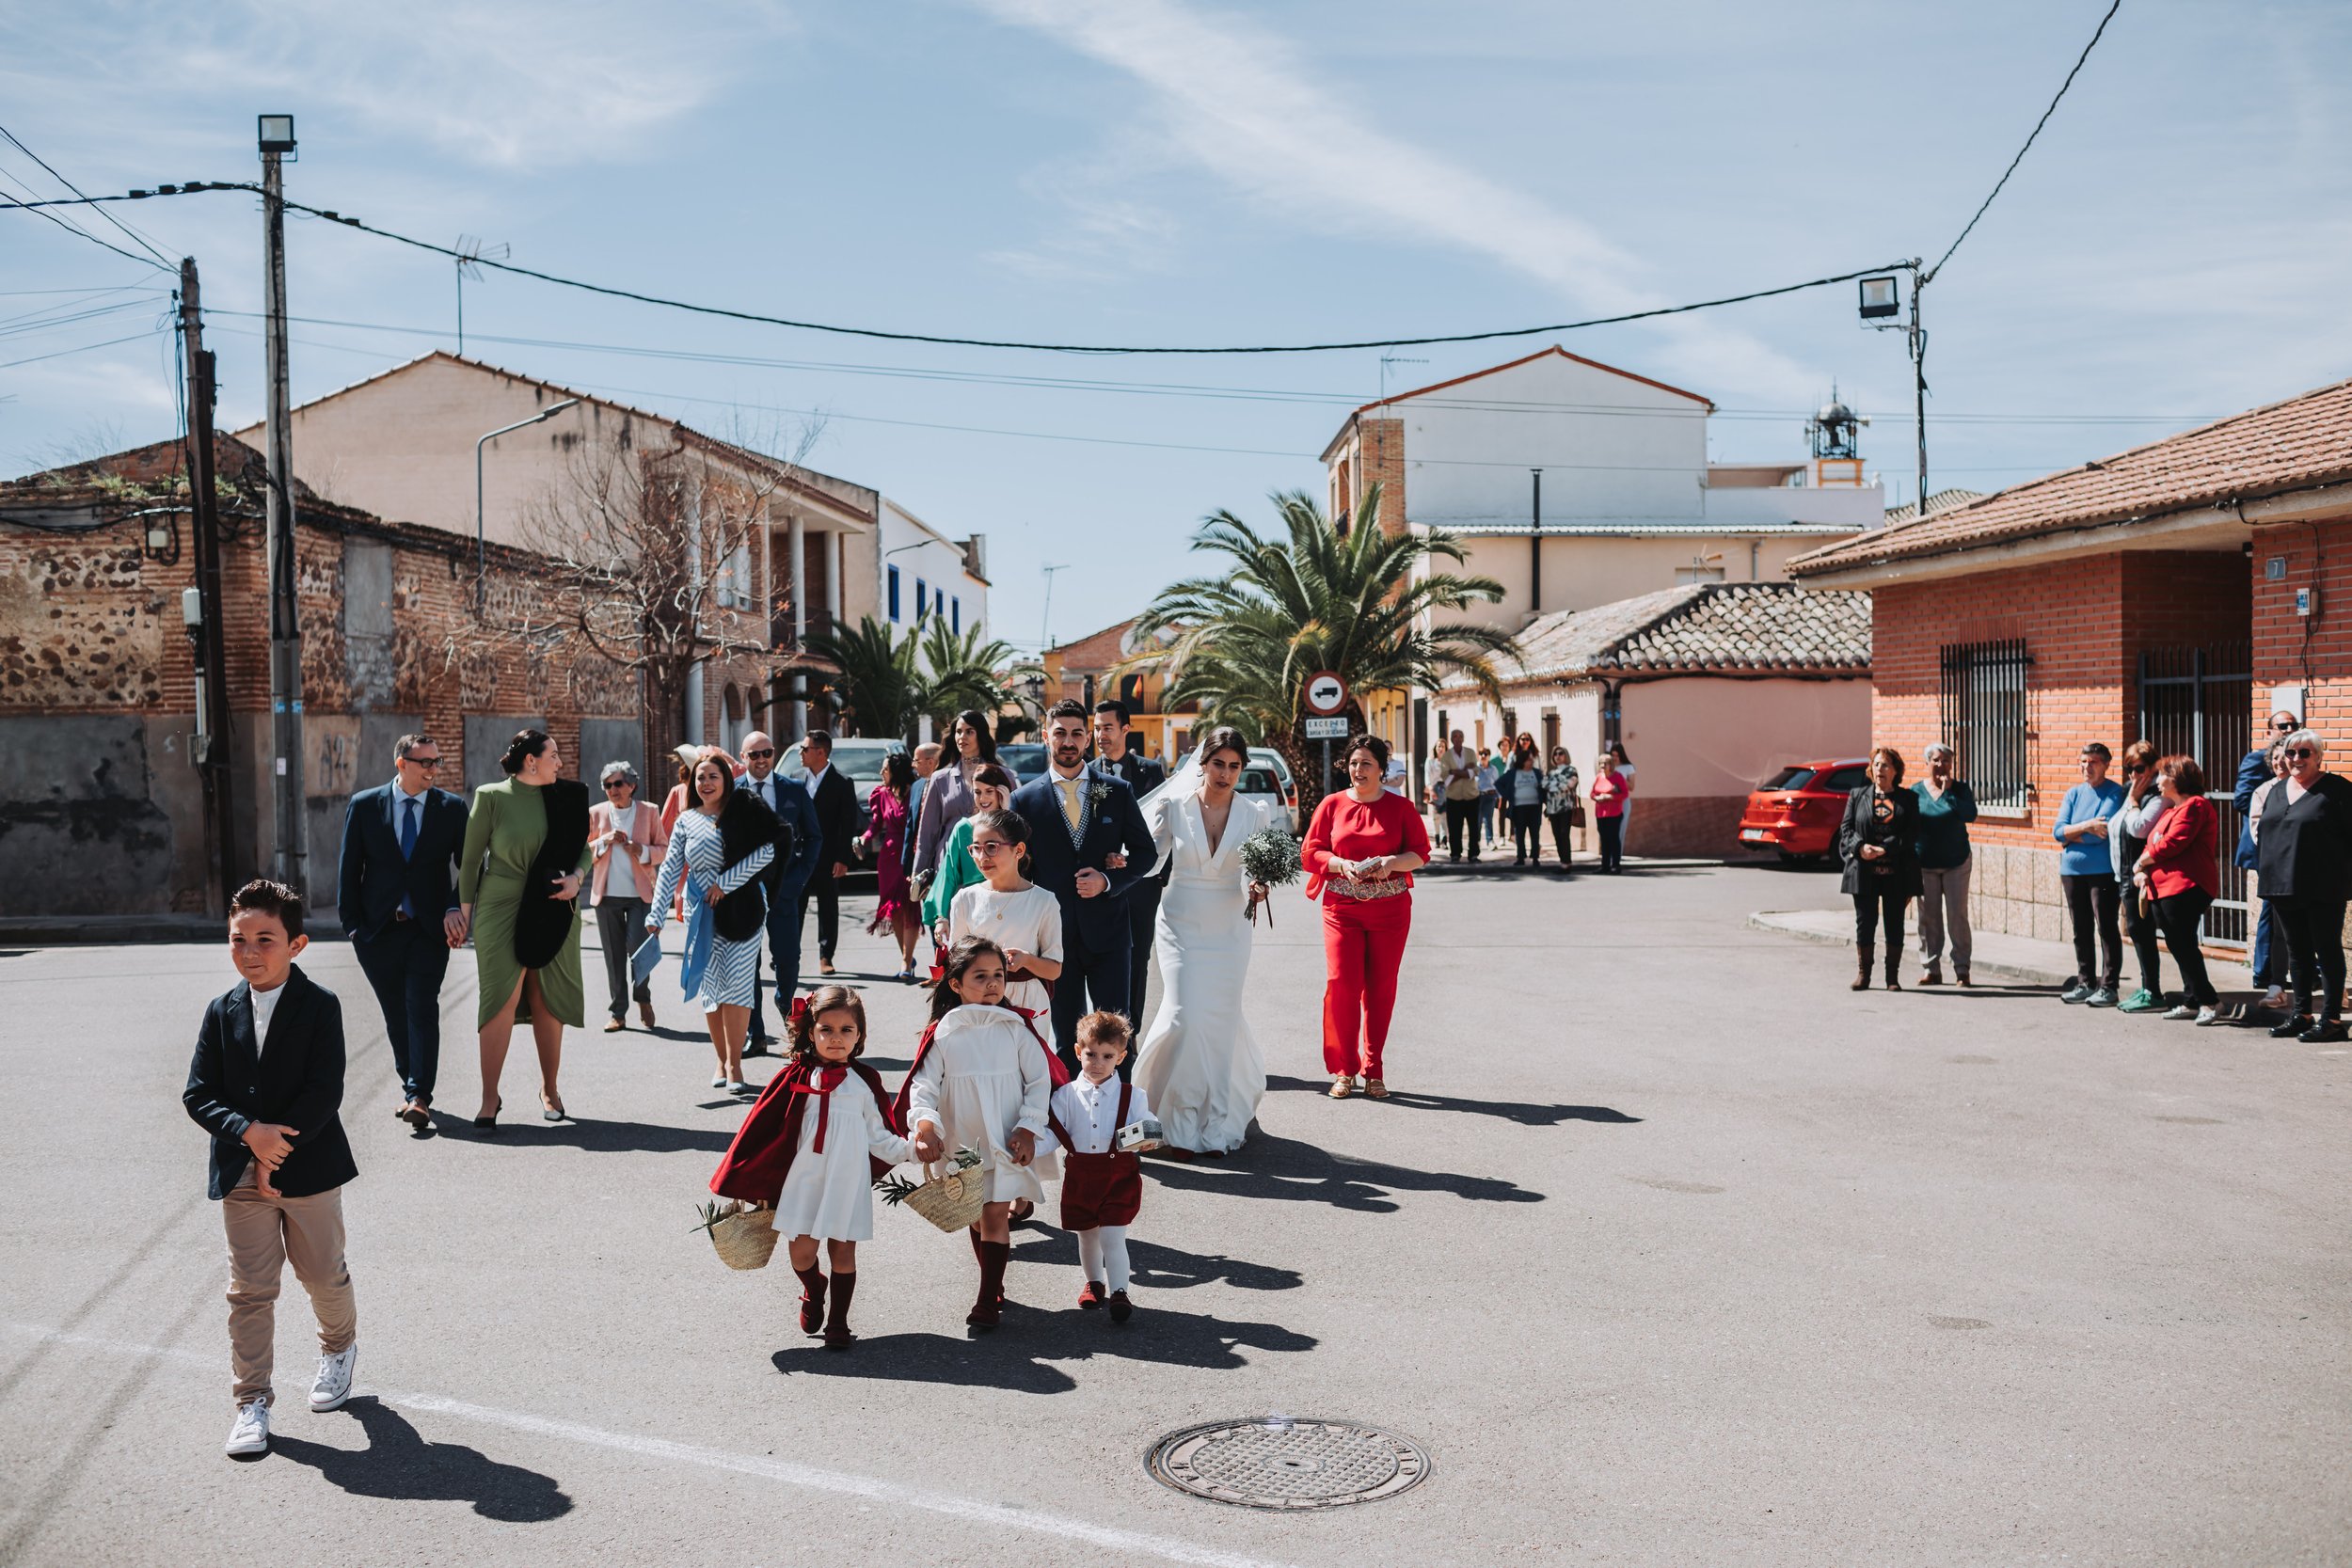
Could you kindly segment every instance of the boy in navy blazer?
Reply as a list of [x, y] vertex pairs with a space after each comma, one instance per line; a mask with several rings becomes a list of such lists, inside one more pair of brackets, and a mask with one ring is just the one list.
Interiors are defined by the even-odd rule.
[[317, 1319], [322, 1360], [310, 1396], [313, 1412], [332, 1411], [348, 1400], [356, 1359], [356, 1307], [344, 1257], [345, 1234], [339, 1189], [357, 1173], [338, 1111], [343, 1089], [344, 1040], [339, 1000], [292, 964], [306, 944], [301, 896], [280, 883], [256, 879], [233, 895], [230, 919], [231, 958], [243, 980], [206, 1008], [183, 1098], [189, 1116], [211, 1135], [208, 1195], [222, 1204], [230, 1263], [229, 1319], [237, 1415], [225, 1450], [232, 1457], [258, 1458], [267, 1451], [271, 1411], [275, 1304], [288, 1262], [309, 1294]]
[[1075, 1074], [1076, 1022], [1089, 1010], [1129, 1012], [1132, 939], [1126, 895], [1153, 871], [1157, 847], [1128, 784], [1086, 764], [1090, 715], [1081, 703], [1065, 699], [1049, 709], [1045, 720], [1049, 762], [1045, 775], [1014, 792], [1009, 804], [1028, 824], [1031, 879], [1056, 894], [1061, 907], [1064, 950], [1061, 974], [1053, 986], [1052, 1011], [1057, 1049]]
[[439, 997], [452, 948], [463, 943], [468, 930], [452, 869], [462, 849], [469, 814], [462, 799], [429, 783], [442, 761], [437, 746], [427, 735], [403, 735], [395, 744], [395, 780], [354, 795], [347, 806], [339, 871], [339, 914], [382, 1010], [405, 1101], [395, 1113], [421, 1132], [429, 1127], [439, 1046]]

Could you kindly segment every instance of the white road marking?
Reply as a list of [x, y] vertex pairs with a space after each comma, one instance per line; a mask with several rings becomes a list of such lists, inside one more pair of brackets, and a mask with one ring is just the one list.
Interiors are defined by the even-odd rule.
[[[428, 1395], [368, 1387], [354, 1389], [391, 1405], [678, 1464], [756, 1476], [797, 1487], [1089, 1544], [1099, 1547], [1208, 1568], [1291, 1568], [1288, 1564], [1171, 1538], [936, 1492], [870, 1477], [596, 1428], [589, 1425]], [[4, 1324], [9, 1331], [45, 1343], [163, 1360], [215, 1374], [226, 1371], [225, 1358], [15, 1322]]]

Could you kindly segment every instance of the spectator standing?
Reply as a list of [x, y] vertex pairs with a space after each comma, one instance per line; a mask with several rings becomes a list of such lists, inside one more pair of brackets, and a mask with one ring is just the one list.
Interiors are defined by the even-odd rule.
[[1846, 868], [1840, 887], [1854, 900], [1858, 966], [1852, 990], [1869, 989], [1875, 933], [1882, 928], [1885, 937], [1885, 989], [1899, 991], [1899, 966], [1905, 905], [1919, 893], [1921, 881], [1917, 850], [1918, 796], [1900, 787], [1905, 763], [1899, 751], [1880, 746], [1869, 756], [1871, 782], [1851, 791], [1836, 840]]
[[2136, 952], [2139, 974], [2139, 987], [2119, 1004], [2119, 1010], [2136, 1013], [2163, 1010], [2158, 923], [2152, 895], [2139, 884], [2138, 870], [2142, 850], [2170, 805], [2157, 780], [2157, 756], [2153, 745], [2143, 738], [2125, 748], [2122, 761], [2125, 800], [2113, 821], [2114, 847], [2124, 935]]
[[1541, 864], [1541, 839], [1545, 802], [1545, 774], [1532, 736], [1521, 736], [1498, 785], [1504, 808], [1508, 813], [1515, 851], [1514, 865], [1529, 863]]
[[[2271, 714], [2266, 743], [2250, 749], [2239, 764], [2233, 788], [2233, 800], [2241, 824], [2234, 853], [2235, 865], [2251, 873], [2257, 869], [2256, 819], [2259, 807], [2253, 796], [2284, 771], [2282, 760], [2277, 753], [2286, 736], [2302, 727], [2298, 716], [2283, 709]], [[2290, 966], [2286, 944], [2265, 896], [2259, 907], [2252, 933], [2249, 959], [2256, 982], [2268, 988], [2262, 1006], [2273, 1009], [2283, 1004], [2283, 985]]]
[[2341, 1042], [2346, 1037], [2341, 1015], [2346, 965], [2342, 932], [2347, 896], [2352, 896], [2352, 782], [2323, 769], [2324, 741], [2307, 727], [2285, 737], [2287, 774], [2263, 802], [2259, 846], [2259, 873], [2264, 892], [2273, 902], [2293, 954], [2294, 1012], [2270, 1033], [2273, 1037], [2297, 1037], [2308, 1043]]
[[1622, 805], [1620, 827], [1621, 837], [1629, 828], [1629, 820], [1633, 803], [1635, 768], [1621, 739], [1609, 742], [1606, 749], [1614, 764], [1616, 769], [1625, 781], [1626, 790]]
[[2091, 741], [2079, 753], [2083, 781], [2070, 787], [2062, 800], [2052, 835], [2061, 847], [2060, 873], [2067, 902], [2077, 967], [2075, 975], [2060, 992], [2064, 1003], [2115, 1006], [2121, 972], [2120, 896], [2109, 837], [2111, 819], [2123, 804], [2124, 790], [2107, 776], [2113, 754], [2103, 742]]
[[1544, 813], [1550, 826], [1561, 869], [1565, 873], [1572, 873], [1570, 832], [1582, 824], [1583, 807], [1579, 797], [1581, 779], [1566, 747], [1555, 746], [1551, 752], [1549, 770], [1545, 774]]
[[2218, 893], [2217, 815], [2206, 796], [2204, 776], [2193, 757], [2175, 753], [2156, 763], [2153, 769], [2167, 808], [2138, 858], [2135, 880], [2137, 890], [2152, 898], [2154, 915], [2184, 979], [2184, 1001], [2164, 1017], [2209, 1026], [2218, 1022], [2218, 996], [2210, 980], [2200, 946], [2200, 926], [2203, 914]]
[[[666, 843], [658, 810], [636, 800], [639, 779], [632, 766], [623, 760], [607, 763], [599, 774], [604, 799], [590, 807], [590, 843], [595, 861], [590, 891], [608, 982], [609, 1016], [604, 1032], [617, 1032], [625, 1028], [633, 956], [644, 939], [655, 876]], [[643, 1025], [650, 1030], [656, 1025], [649, 981], [633, 986]]]
[[2250, 883], [2260, 901], [2255, 937], [2254, 980], [2267, 989], [2258, 1006], [2267, 1012], [2284, 1008], [2284, 986], [2290, 975], [2290, 949], [2266, 890], [2262, 887], [2255, 859], [2259, 851], [2260, 816], [2267, 798], [2286, 776], [2285, 736], [2280, 736], [2267, 750], [2272, 775], [2256, 786], [2249, 797], [2238, 864], [2252, 873]]
[[1623, 825], [1632, 788], [1631, 781], [1616, 763], [1622, 750], [1613, 746], [1605, 749], [1590, 789], [1592, 812], [1599, 842], [1600, 868], [1605, 875], [1621, 873]]
[[1972, 931], [1967, 909], [1972, 860], [1968, 825], [1979, 817], [1971, 785], [1952, 776], [1953, 748], [1940, 740], [1926, 748], [1927, 778], [1911, 786], [1917, 799], [1918, 835], [1915, 846], [1921, 879], [1918, 927], [1923, 971], [1919, 982], [1923, 987], [1942, 984], [1942, 958], [1948, 928], [1951, 958], [1957, 983], [1963, 988], [1971, 985]]
[[1478, 785], [1477, 809], [1476, 814], [1480, 842], [1491, 846], [1497, 835], [1497, 820], [1500, 797], [1498, 784], [1499, 771], [1493, 751], [1482, 745], [1478, 750], [1479, 765], [1476, 777]]
[[1478, 795], [1476, 754], [1465, 745], [1463, 731], [1457, 729], [1451, 732], [1451, 745], [1439, 754], [1438, 779], [1432, 784], [1442, 796], [1451, 863], [1462, 861], [1466, 837], [1468, 841], [1469, 857], [1474, 863], [1480, 857], [1480, 843], [1475, 827]]

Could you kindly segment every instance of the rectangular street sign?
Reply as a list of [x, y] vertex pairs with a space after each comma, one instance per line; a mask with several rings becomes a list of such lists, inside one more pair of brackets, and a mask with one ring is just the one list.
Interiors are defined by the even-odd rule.
[[1304, 720], [1304, 737], [1311, 740], [1344, 738], [1348, 733], [1347, 721], [1343, 716], [1327, 718], [1309, 717]]

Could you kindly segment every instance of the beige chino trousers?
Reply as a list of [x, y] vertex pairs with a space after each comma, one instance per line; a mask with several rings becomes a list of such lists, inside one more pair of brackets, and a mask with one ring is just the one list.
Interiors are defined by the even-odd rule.
[[340, 1188], [302, 1197], [262, 1194], [249, 1168], [246, 1180], [222, 1201], [229, 1260], [229, 1323], [236, 1403], [241, 1406], [257, 1399], [273, 1402], [274, 1308], [288, 1263], [310, 1297], [317, 1323], [322, 1354], [338, 1354], [356, 1338], [356, 1302], [345, 1258], [345, 1232]]

